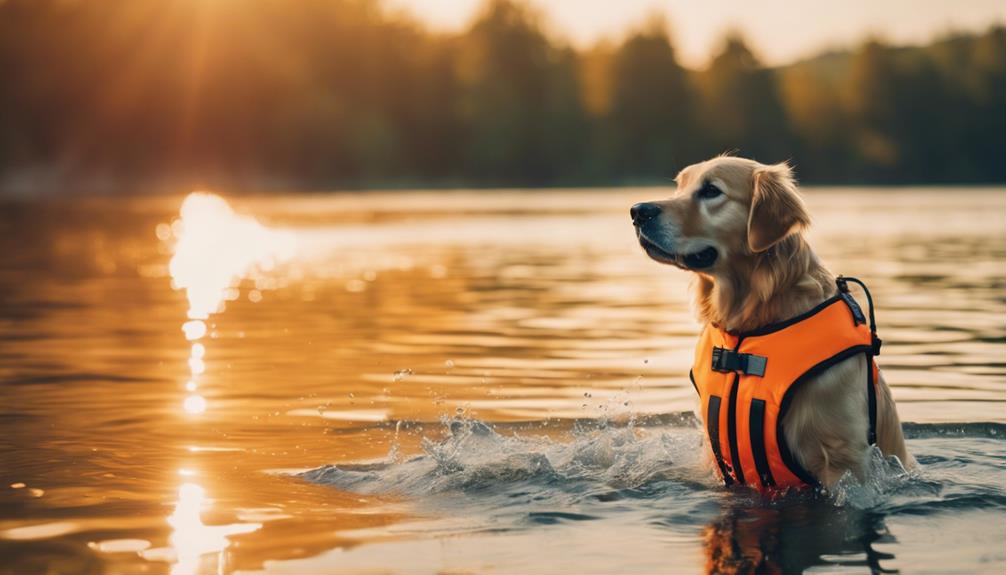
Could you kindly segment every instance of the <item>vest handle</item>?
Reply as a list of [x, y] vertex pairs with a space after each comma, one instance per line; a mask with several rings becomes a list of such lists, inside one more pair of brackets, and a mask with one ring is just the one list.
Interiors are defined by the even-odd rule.
[[869, 327], [871, 332], [872, 348], [871, 354], [875, 356], [879, 355], [882, 344], [882, 340], [877, 336], [876, 323], [873, 298], [865, 283], [857, 278], [853, 277], [839, 275], [836, 279], [836, 284], [843, 300], [849, 305], [857, 321], [861, 321], [862, 316], [862, 312], [858, 305], [851, 296], [847, 282], [852, 282], [860, 286], [863, 290], [867, 298], [868, 306]]
[[849, 293], [848, 282], [856, 283], [862, 288], [867, 297], [869, 318], [872, 344], [869, 363], [867, 367], [867, 390], [869, 423], [868, 424], [868, 445], [877, 445], [877, 406], [875, 372], [875, 363], [872, 358], [879, 355], [882, 343], [876, 332], [876, 323], [872, 296], [865, 283], [857, 278], [840, 276], [835, 280], [842, 297], [851, 308], [855, 316], [861, 317], [861, 312]]

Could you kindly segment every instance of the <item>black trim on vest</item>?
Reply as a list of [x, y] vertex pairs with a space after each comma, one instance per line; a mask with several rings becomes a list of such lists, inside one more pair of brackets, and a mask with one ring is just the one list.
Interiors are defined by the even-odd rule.
[[803, 313], [785, 320], [748, 331], [735, 334], [742, 338], [766, 335], [784, 329], [811, 317], [822, 311], [831, 305], [841, 300], [840, 294], [836, 293], [813, 308]]
[[[800, 376], [791, 384], [784, 394], [780, 404], [780, 408], [777, 420], [777, 445], [783, 462], [793, 474], [809, 485], [814, 486], [820, 485], [819, 481], [798, 463], [787, 445], [783, 428], [783, 422], [793, 397], [794, 392], [804, 383], [814, 376], [842, 361], [862, 353], [869, 359], [872, 349], [872, 345], [859, 345], [850, 347], [815, 365]], [[868, 360], [867, 365], [868, 369], [872, 370], [872, 366]]]
[[765, 445], [765, 419], [766, 401], [759, 399], [752, 399], [749, 414], [749, 431], [753, 457], [758, 475], [763, 488], [774, 487], [775, 483], [767, 457]]
[[714, 458], [720, 469], [722, 477], [726, 486], [730, 486], [734, 480], [728, 472], [726, 464], [722, 456], [719, 434], [719, 418], [721, 403], [721, 397], [714, 395], [709, 395], [706, 421], [708, 438], [713, 452]]
[[[732, 469], [736, 480], [741, 485], [745, 484], [745, 480], [740, 458], [738, 441], [737, 440], [737, 418], [736, 413], [739, 388], [741, 381], [741, 375], [736, 372], [730, 391], [727, 410], [727, 416], [728, 440], [730, 451]], [[738, 338], [734, 352], [738, 352], [743, 341], [743, 337]]]
[[879, 355], [882, 344], [882, 340], [877, 335], [874, 301], [866, 284], [857, 278], [844, 276], [839, 276], [836, 281], [840, 294], [849, 306], [854, 315], [858, 312], [859, 316], [862, 316], [862, 312], [852, 297], [849, 293], [848, 282], [856, 283], [862, 288], [867, 298], [869, 317], [869, 325], [871, 333], [871, 351], [867, 354], [868, 360], [867, 389], [869, 422], [868, 437], [868, 445], [875, 445], [877, 440], [877, 403], [874, 372], [875, 364], [874, 357]]
[[697, 384], [695, 380], [693, 371], [694, 370], [690, 369], [689, 374], [689, 379], [694, 388], [696, 393], [701, 397], [701, 394], [698, 389]]

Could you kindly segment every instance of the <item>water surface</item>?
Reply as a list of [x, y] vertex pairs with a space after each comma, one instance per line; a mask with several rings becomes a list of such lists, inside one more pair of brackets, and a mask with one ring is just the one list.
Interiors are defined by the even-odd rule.
[[846, 482], [834, 494], [770, 501], [718, 487], [691, 414], [695, 402], [687, 373], [698, 328], [689, 309], [686, 274], [648, 261], [637, 248], [627, 214], [629, 204], [669, 193], [655, 188], [610, 191], [412, 192], [192, 200], [181, 214], [182, 197], [5, 203], [0, 218], [0, 573], [128, 573], [517, 572], [521, 573], [638, 571], [1001, 572], [1006, 568], [1006, 415], [1006, 267], [1006, 191], [965, 189], [811, 189], [806, 193], [815, 221], [811, 241], [832, 270], [865, 279], [874, 291], [884, 345], [881, 361], [923, 473], [909, 477], [879, 460], [869, 483]]

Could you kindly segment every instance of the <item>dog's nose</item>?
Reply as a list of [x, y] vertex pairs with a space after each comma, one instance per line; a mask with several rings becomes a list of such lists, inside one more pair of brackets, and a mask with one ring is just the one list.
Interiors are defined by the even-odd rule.
[[661, 213], [661, 207], [655, 203], [646, 202], [633, 205], [630, 210], [630, 215], [634, 225], [638, 226], [643, 224], [657, 216]]

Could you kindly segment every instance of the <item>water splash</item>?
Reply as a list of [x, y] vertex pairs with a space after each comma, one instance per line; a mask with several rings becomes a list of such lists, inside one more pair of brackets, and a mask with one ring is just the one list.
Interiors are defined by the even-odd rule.
[[[907, 471], [896, 457], [886, 457], [874, 447], [862, 480], [848, 473], [830, 490], [795, 492], [785, 496], [767, 498], [747, 489], [724, 489], [709, 465], [704, 437], [690, 412], [618, 421], [606, 418], [571, 421], [569, 436], [559, 439], [513, 431], [504, 434], [505, 424], [494, 425], [463, 415], [443, 420], [441, 438], [421, 438], [422, 453], [403, 457], [395, 440], [386, 459], [376, 462], [327, 465], [298, 474], [301, 479], [359, 493], [415, 497], [462, 492], [479, 495], [477, 499], [464, 498], [464, 505], [506, 509], [513, 494], [526, 494], [540, 502], [578, 503], [590, 497], [641, 497], [652, 502], [670, 496], [678, 499], [669, 508], [714, 506], [772, 508], [797, 504], [864, 512], [918, 513], [947, 506], [957, 508], [1006, 503], [992, 476], [986, 489], [983, 477], [970, 477], [962, 484], [952, 460], [925, 454], [956, 448], [956, 443], [943, 437], [964, 434], [972, 440], [998, 442], [1003, 438], [997, 424], [981, 424], [963, 430], [960, 424], [906, 424], [911, 450], [920, 458], [921, 470]], [[932, 441], [950, 442], [946, 448]], [[403, 423], [395, 423], [396, 436]], [[972, 497], [980, 486], [979, 498]]]
[[329, 465], [298, 474], [302, 479], [335, 486], [350, 491], [373, 494], [390, 493], [415, 496], [453, 491], [479, 491], [533, 484], [548, 488], [591, 491], [596, 488], [635, 489], [653, 482], [672, 478], [693, 483], [699, 481], [710, 487], [717, 484], [703, 458], [702, 435], [691, 428], [673, 428], [654, 432], [631, 427], [600, 426], [593, 429], [577, 427], [570, 442], [557, 441], [547, 437], [502, 435], [490, 424], [463, 416], [443, 420], [444, 438], [440, 441], [422, 438], [422, 454], [401, 461], [396, 447], [392, 448], [393, 456], [378, 464]]
[[867, 466], [861, 479], [847, 471], [832, 488], [823, 492], [838, 507], [847, 506], [858, 509], [869, 509], [876, 508], [889, 502], [892, 496], [908, 488], [920, 486], [925, 482], [921, 472], [907, 470], [896, 456], [885, 456], [877, 446], [871, 446]]

